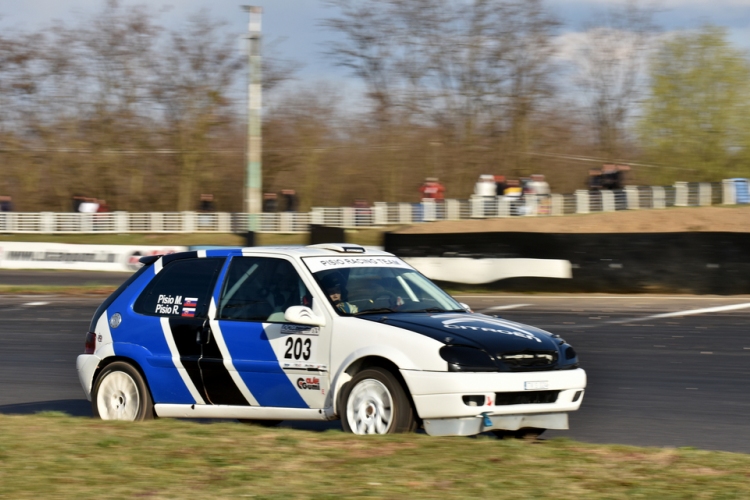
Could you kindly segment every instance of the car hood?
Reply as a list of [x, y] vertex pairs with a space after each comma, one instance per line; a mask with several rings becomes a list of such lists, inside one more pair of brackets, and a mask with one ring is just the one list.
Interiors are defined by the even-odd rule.
[[362, 315], [358, 318], [378, 322], [418, 333], [449, 345], [466, 345], [482, 349], [493, 355], [500, 353], [532, 351], [557, 351], [560, 342], [549, 333], [541, 329], [495, 317], [476, 313], [397, 313], [393, 314], [385, 314]]

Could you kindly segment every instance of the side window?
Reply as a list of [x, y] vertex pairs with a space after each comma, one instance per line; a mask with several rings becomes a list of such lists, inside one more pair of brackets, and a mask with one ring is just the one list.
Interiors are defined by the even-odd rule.
[[154, 278], [137, 299], [134, 305], [135, 312], [148, 315], [192, 317], [203, 318], [207, 317], [212, 291], [224, 261], [224, 258], [196, 258], [194, 259], [182, 259], [174, 261], [165, 266]]
[[312, 306], [311, 296], [292, 264], [284, 259], [248, 257], [234, 257], [231, 262], [222, 289], [218, 315], [219, 319], [280, 322], [284, 322], [284, 312], [289, 307], [296, 305]]

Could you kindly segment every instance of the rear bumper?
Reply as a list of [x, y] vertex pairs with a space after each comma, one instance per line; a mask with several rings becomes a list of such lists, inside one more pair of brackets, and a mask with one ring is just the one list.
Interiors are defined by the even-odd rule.
[[[497, 416], [525, 416], [541, 414], [565, 414], [580, 407], [586, 385], [586, 373], [581, 369], [559, 371], [510, 373], [466, 373], [411, 371], [405, 369], [401, 372], [410, 390], [418, 414], [423, 420], [432, 419], [478, 418], [481, 414], [493, 418]], [[537, 390], [559, 391], [554, 402], [537, 404], [512, 404], [504, 405], [496, 404], [496, 393], [532, 393]], [[498, 419], [498, 425], [506, 425], [510, 427], [495, 427], [504, 429], [515, 430], [513, 419]], [[552, 425], [563, 425], [560, 419], [555, 417], [554, 422], [548, 419], [551, 425], [544, 428], [560, 428]], [[482, 404], [464, 402], [464, 396], [473, 396], [475, 400], [480, 400]], [[522, 425], [522, 427], [543, 427], [535, 425]], [[567, 429], [567, 415], [564, 424]]]
[[94, 374], [101, 360], [98, 356], [91, 354], [82, 354], [77, 357], [76, 364], [79, 380], [83, 389], [87, 399], [91, 402], [91, 394]]

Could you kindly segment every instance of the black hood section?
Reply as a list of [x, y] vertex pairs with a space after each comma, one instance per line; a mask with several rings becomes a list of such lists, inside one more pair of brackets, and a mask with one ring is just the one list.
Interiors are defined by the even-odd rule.
[[415, 313], [398, 313], [391, 315], [361, 315], [359, 318], [375, 321], [419, 333], [446, 344], [456, 344], [467, 345], [483, 349], [489, 353], [504, 352], [519, 352], [526, 349], [541, 350], [557, 350], [558, 344], [551, 334], [535, 327], [477, 313], [443, 313], [437, 314]]
[[558, 369], [573, 363], [577, 364], [577, 359], [571, 359], [572, 350], [566, 351], [569, 346], [560, 339], [541, 329], [495, 317], [474, 313], [396, 313], [388, 314], [359, 315], [359, 318], [382, 323], [421, 334], [448, 345], [461, 345], [474, 347], [483, 350], [492, 357], [500, 370], [514, 371], [528, 369]]

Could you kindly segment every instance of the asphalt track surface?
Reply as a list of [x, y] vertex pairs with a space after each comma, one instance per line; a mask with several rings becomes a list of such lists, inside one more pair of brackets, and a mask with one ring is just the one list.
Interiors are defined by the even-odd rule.
[[[748, 430], [750, 374], [750, 297], [557, 296], [503, 295], [491, 297], [458, 297], [476, 310], [535, 325], [561, 335], [576, 348], [589, 380], [582, 408], [570, 416], [570, 431], [547, 431], [544, 438], [561, 436], [592, 443], [615, 443], [644, 446], [683, 447], [750, 453], [750, 434]], [[31, 414], [42, 411], [62, 411], [75, 416], [91, 417], [91, 408], [80, 387], [75, 368], [76, 356], [81, 353], [90, 318], [102, 298], [0, 296], [0, 414]], [[284, 422], [285, 426], [315, 431], [340, 427], [338, 423]]]

